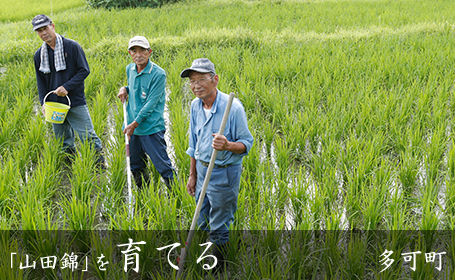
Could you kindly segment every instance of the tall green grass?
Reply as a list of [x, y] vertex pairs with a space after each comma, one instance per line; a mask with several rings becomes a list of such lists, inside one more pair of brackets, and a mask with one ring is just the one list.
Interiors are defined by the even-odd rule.
[[35, 15], [40, 14], [46, 14], [50, 16], [54, 15], [54, 14], [65, 10], [83, 6], [85, 1], [81, 0], [54, 0], [33, 2], [27, 1], [15, 1], [1, 0], [0, 4], [2, 8], [0, 11], [0, 22], [9, 22], [27, 19], [31, 20]]
[[[255, 143], [248, 156], [244, 158], [238, 209], [232, 229], [265, 230], [432, 230], [453, 229], [455, 193], [453, 70], [455, 66], [453, 14], [445, 1], [237, 1], [214, 0], [186, 2], [155, 9], [120, 10], [88, 10], [82, 7], [53, 13], [57, 32], [80, 43], [86, 52], [91, 72], [86, 81], [86, 96], [95, 129], [102, 140], [108, 169], [100, 173], [94, 166], [95, 154], [78, 140], [78, 154], [72, 166], [67, 167], [60, 152], [61, 143], [55, 142], [50, 125], [44, 121], [39, 110], [32, 56], [42, 42], [31, 30], [29, 15], [12, 16], [2, 22], [0, 65], [0, 81], [0, 229], [113, 229], [160, 230], [189, 228], [195, 207], [194, 199], [185, 192], [190, 163], [187, 155], [189, 107], [194, 96], [179, 73], [197, 57], [208, 57], [214, 62], [220, 78], [219, 89], [225, 92], [235, 92], [245, 108]], [[155, 177], [149, 187], [141, 192], [134, 191], [134, 218], [128, 217], [122, 107], [117, 97], [118, 89], [126, 83], [125, 66], [132, 62], [127, 52], [127, 42], [134, 34], [148, 37], [153, 50], [151, 59], [167, 71], [167, 104], [169, 151], [178, 173], [175, 195], [168, 195], [153, 166], [148, 166]], [[312, 252], [312, 232], [302, 232], [308, 245], [293, 247], [314, 257], [276, 272], [273, 264], [265, 257], [248, 261], [243, 274], [255, 278], [281, 279], [281, 275], [309, 279], [321, 274], [326, 278], [369, 278], [372, 268], [357, 261], [369, 254], [361, 244], [370, 240], [334, 235], [324, 239], [324, 252]], [[388, 245], [402, 249], [406, 241], [402, 235], [392, 235]], [[406, 272], [398, 266], [378, 278], [396, 277]], [[433, 273], [425, 268], [416, 278], [432, 277]], [[291, 250], [286, 256], [296, 259], [298, 253]], [[111, 279], [98, 270], [100, 278]], [[166, 280], [169, 274], [155, 275]], [[193, 275], [202, 272], [194, 267]], [[266, 250], [258, 245], [253, 250]], [[278, 255], [274, 261], [285, 259]]]

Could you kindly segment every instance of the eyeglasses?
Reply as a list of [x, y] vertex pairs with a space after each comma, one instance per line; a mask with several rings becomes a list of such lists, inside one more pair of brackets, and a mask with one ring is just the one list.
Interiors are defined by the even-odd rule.
[[142, 54], [146, 53], [151, 49], [141, 48], [143, 47], [139, 48], [133, 47], [135, 48], [131, 48], [129, 51], [132, 55], [139, 54], [137, 53], [142, 53]]
[[190, 86], [194, 86], [197, 83], [202, 86], [209, 82], [213, 77], [214, 76], [211, 76], [207, 78], [203, 78], [196, 80], [189, 80], [189, 84]]

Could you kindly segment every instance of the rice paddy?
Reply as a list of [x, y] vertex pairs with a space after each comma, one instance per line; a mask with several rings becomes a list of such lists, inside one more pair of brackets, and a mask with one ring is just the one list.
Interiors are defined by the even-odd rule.
[[52, 15], [55, 13], [74, 8], [83, 6], [85, 1], [80, 0], [54, 1], [56, 0], [40, 1], [18, 0], [14, 1], [8, 0], [1, 0], [0, 3], [1, 8], [0, 11], [0, 22], [12, 22], [28, 18], [32, 18], [38, 14], [43, 14]]
[[[91, 72], [85, 82], [87, 101], [96, 131], [103, 141], [108, 167], [100, 176], [95, 169], [95, 156], [88, 146], [78, 144], [78, 156], [71, 167], [65, 165], [60, 143], [54, 140], [51, 125], [45, 122], [38, 109], [38, 97], [32, 57], [41, 42], [31, 28], [32, 14], [6, 14], [2, 4], [0, 55], [0, 230], [166, 230], [189, 229], [195, 207], [194, 199], [185, 192], [190, 160], [186, 153], [190, 101], [195, 97], [179, 74], [194, 58], [207, 57], [214, 62], [220, 78], [219, 89], [224, 92], [235, 92], [245, 108], [255, 143], [249, 155], [244, 158], [238, 209], [232, 230], [293, 230], [303, 240], [314, 240], [313, 230], [434, 230], [453, 230], [455, 215], [455, 133], [454, 121], [455, 17], [450, 1], [373, 0], [345, 1], [212, 0], [208, 1], [188, 1], [155, 9], [119, 10], [91, 10], [80, 4], [57, 11], [55, 1], [52, 17], [58, 33], [79, 42], [86, 52]], [[149, 38], [153, 51], [151, 59], [167, 71], [166, 134], [170, 155], [179, 175], [175, 196], [165, 196], [165, 187], [153, 165], [148, 166], [154, 179], [147, 191], [134, 194], [134, 218], [128, 219], [122, 105], [117, 97], [118, 89], [126, 83], [125, 67], [131, 60], [127, 52], [127, 41], [136, 34]], [[379, 261], [373, 258], [369, 264], [355, 262], [370, 255], [355, 236], [349, 236], [349, 247], [341, 256], [337, 245], [341, 236], [316, 236], [327, 243], [327, 254], [292, 265], [292, 260], [319, 254], [309, 246], [288, 252], [279, 260], [258, 259], [258, 263], [247, 263], [240, 279], [354, 279], [395, 279], [406, 274], [413, 279], [450, 278], [452, 271], [442, 274], [422, 263], [416, 273], [399, 267], [381, 274], [372, 272]], [[27, 279], [27, 271], [18, 270], [2, 279]], [[389, 244], [402, 244], [403, 236], [397, 235]], [[100, 273], [100, 279], [124, 279]], [[284, 264], [280, 272], [273, 270], [276, 262]], [[151, 277], [155, 279], [169, 279], [168, 273]], [[454, 258], [453, 251], [448, 254], [447, 267]]]

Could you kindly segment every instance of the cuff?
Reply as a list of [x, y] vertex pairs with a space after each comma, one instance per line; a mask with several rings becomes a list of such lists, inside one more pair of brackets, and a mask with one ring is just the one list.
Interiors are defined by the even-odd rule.
[[194, 158], [194, 152], [195, 150], [194, 149], [190, 147], [190, 149], [189, 147], [186, 151], [186, 155], [187, 153], [190, 157]]

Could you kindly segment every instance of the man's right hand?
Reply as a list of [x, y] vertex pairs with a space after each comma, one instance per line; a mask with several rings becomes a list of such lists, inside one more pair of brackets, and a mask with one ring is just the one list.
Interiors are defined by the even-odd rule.
[[122, 87], [122, 89], [121, 87], [118, 94], [118, 98], [123, 102], [121, 103], [126, 103], [124, 102], [128, 101], [128, 93], [126, 89], [126, 87]]
[[45, 106], [43, 103], [42, 108], [42, 113], [45, 118]]
[[136, 121], [133, 121], [132, 123], [125, 127], [125, 130], [124, 128], [123, 133], [127, 135], [129, 140], [131, 139], [131, 135], [133, 135], [134, 131], [139, 125]]
[[194, 197], [195, 196], [195, 192], [196, 186], [197, 178], [196, 176], [192, 176], [190, 175], [187, 185], [187, 190], [188, 194]]

